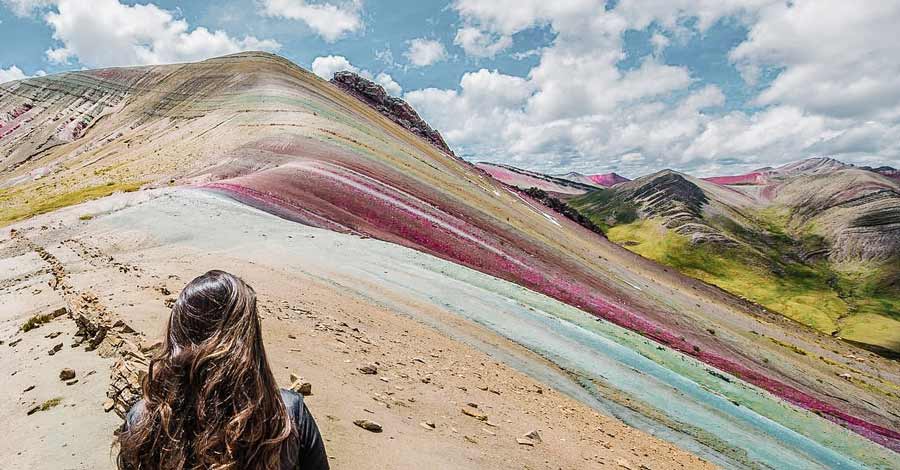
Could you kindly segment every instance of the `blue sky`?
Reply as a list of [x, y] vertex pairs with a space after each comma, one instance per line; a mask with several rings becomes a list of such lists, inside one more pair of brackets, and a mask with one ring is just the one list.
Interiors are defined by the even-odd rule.
[[619, 172], [631, 177], [669, 167], [702, 175], [734, 173], [820, 154], [855, 163], [900, 165], [900, 59], [889, 45], [899, 41], [900, 1], [851, 4], [830, 0], [788, 2], [769, 0], [624, 0], [608, 3], [598, 0], [506, 0], [380, 1], [228, 0], [216, 2], [155, 0], [149, 3], [120, 0], [0, 0], [0, 81], [83, 68], [189, 61], [246, 49], [272, 50], [325, 77], [346, 67], [372, 77], [394, 94], [402, 94], [467, 159], [502, 162], [543, 171]]

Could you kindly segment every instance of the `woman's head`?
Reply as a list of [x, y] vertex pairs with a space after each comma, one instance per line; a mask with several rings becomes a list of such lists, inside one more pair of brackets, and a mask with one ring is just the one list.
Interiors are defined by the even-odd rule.
[[152, 361], [142, 385], [144, 408], [140, 418], [120, 439], [119, 467], [131, 469], [275, 469], [279, 467], [283, 447], [292, 441], [293, 430], [268, 363], [263, 345], [254, 289], [235, 276], [216, 269], [193, 280], [182, 290], [171, 312], [162, 351]]

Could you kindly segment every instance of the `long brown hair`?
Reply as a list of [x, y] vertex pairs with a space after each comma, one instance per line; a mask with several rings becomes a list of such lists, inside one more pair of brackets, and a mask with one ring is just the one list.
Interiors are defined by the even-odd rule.
[[296, 431], [282, 401], [263, 346], [254, 290], [239, 278], [226, 272], [214, 270], [192, 280], [181, 292], [172, 310], [162, 351], [150, 361], [149, 372], [142, 382], [144, 405], [139, 417], [119, 438], [118, 467], [123, 470], [166, 470], [199, 469], [235, 470], [277, 470], [290, 453], [284, 453], [296, 439]]

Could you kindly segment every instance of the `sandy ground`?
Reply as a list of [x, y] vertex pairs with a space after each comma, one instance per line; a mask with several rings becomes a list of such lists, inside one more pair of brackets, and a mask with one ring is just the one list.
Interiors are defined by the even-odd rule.
[[[297, 373], [312, 383], [313, 395], [306, 400], [322, 431], [333, 468], [511, 468], [534, 469], [591, 468], [707, 468], [711, 465], [671, 445], [603, 415], [498, 360], [510, 356], [518, 363], [553, 371], [552, 364], [492, 332], [432, 304], [404, 302], [467, 339], [461, 342], [376, 300], [337, 289], [328, 281], [343, 274], [279, 267], [277, 251], [248, 253], [224, 246], [202, 246], [158, 240], [140, 231], [128, 232], [104, 223], [102, 215], [88, 221], [78, 220], [79, 207], [17, 225], [21, 236], [59, 259], [75, 292], [95, 295], [102, 306], [151, 341], [160, 336], [168, 312], [165, 304], [194, 276], [212, 268], [228, 269], [244, 277], [259, 292], [267, 349], [277, 378], [287, 387], [289, 374]], [[0, 240], [0, 372], [5, 378], [0, 400], [0, 414], [10, 438], [0, 440], [0, 468], [114, 468], [109, 448], [119, 417], [103, 411], [111, 361], [81, 347], [70, 348], [76, 325], [65, 315], [25, 334], [16, 330], [33, 314], [51, 312], [66, 303], [49, 285], [46, 262], [5, 229]], [[384, 426], [383, 433], [371, 433], [352, 424], [357, 419], [370, 419]], [[76, 369], [78, 383], [67, 385], [57, 377], [64, 366]], [[28, 415], [30, 408], [60, 396], [60, 405]], [[543, 440], [532, 445], [519, 444], [516, 439], [537, 430]], [[245, 233], [264, 244], [265, 234], [247, 226]], [[378, 374], [361, 374], [358, 367], [376, 364]], [[491, 356], [469, 345], [476, 342], [490, 345]], [[318, 231], [298, 228], [297, 237], [315, 237]], [[462, 413], [463, 408], [486, 417], [486, 422]], [[62, 349], [51, 357], [47, 352], [61, 342]]]

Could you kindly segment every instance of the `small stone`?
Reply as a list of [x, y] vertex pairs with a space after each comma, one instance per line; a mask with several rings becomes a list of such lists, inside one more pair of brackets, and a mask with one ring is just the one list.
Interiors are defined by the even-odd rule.
[[354, 421], [355, 425], [371, 432], [378, 433], [382, 432], [383, 428], [379, 423], [370, 420], [364, 419], [359, 419]]
[[519, 445], [522, 445], [532, 447], [534, 446], [534, 442], [528, 439], [522, 438], [517, 438], [516, 441]]
[[80, 380], [76, 379], [71, 379], [73, 380], [66, 381], [66, 385], [69, 386], [76, 384]]
[[468, 416], [472, 417], [481, 421], [487, 421], [488, 417], [484, 414], [467, 408], [462, 408], [462, 413]]
[[71, 368], [65, 368], [60, 371], [59, 376], [60, 380], [66, 381], [75, 378], [76, 374], [75, 370]]
[[23, 390], [23, 393], [28, 392], [34, 389], [35, 387], [35, 385], [31, 385], [29, 386]]
[[297, 339], [296, 335], [292, 334], [288, 334], [288, 338], [291, 339]]
[[107, 399], [103, 404], [103, 408], [104, 412], [108, 412], [112, 410], [115, 406], [115, 401], [111, 399]]
[[311, 383], [301, 379], [292, 383], [290, 389], [304, 396], [308, 396], [312, 394], [311, 389]]
[[289, 379], [292, 384], [303, 379], [301, 377], [295, 373], [291, 373], [289, 377]]
[[155, 341], [141, 341], [139, 345], [139, 350], [145, 353], [156, 350], [160, 349], [164, 345], [160, 339]]
[[538, 443], [542, 443], [542, 438], [540, 434], [537, 430], [532, 430], [524, 436], [524, 437], [532, 440]]
[[435, 429], [435, 423], [430, 421], [424, 421], [418, 424], [422, 427], [428, 430], [432, 430]]
[[418, 362], [424, 364], [425, 364], [425, 360], [423, 358], [419, 357], [415, 357], [411, 360], [414, 362]]
[[369, 365], [365, 365], [358, 368], [359, 372], [366, 375], [373, 375], [377, 374], [377, 366], [373, 364], [367, 364]]
[[478, 408], [479, 406], [478, 404], [473, 402], [468, 402], [467, 405], [473, 408]]
[[48, 355], [52, 356], [54, 355], [62, 349], [63, 345], [63, 343], [57, 343], [52, 349], [48, 351]]
[[464, 438], [469, 442], [475, 444], [479, 443], [478, 442], [476, 438], [472, 436], [466, 435], [464, 435]]
[[38, 404], [27, 411], [27, 415], [31, 415], [35, 413], [40, 410], [40, 406]]

